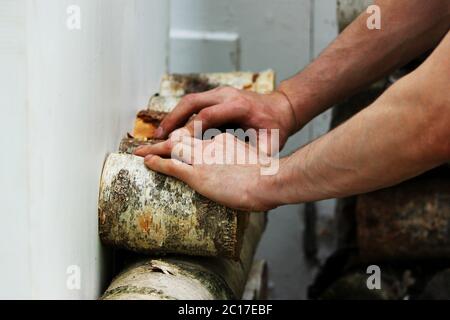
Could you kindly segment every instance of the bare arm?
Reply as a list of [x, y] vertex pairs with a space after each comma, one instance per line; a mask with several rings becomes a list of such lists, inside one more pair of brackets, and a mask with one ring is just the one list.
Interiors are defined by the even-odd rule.
[[368, 30], [366, 21], [370, 14], [364, 13], [356, 20], [312, 63], [304, 70], [294, 77], [282, 83], [279, 89], [289, 98], [295, 114], [297, 131], [316, 116], [340, 101], [384, 76], [394, 69], [407, 63], [414, 58], [425, 52], [434, 48], [442, 39], [450, 27], [450, 0], [434, 0], [430, 1], [416, 0], [379, 0], [374, 2], [381, 8], [381, 30]]
[[282, 83], [278, 90], [271, 94], [262, 95], [226, 88], [222, 88], [203, 93], [186, 96], [171, 114], [165, 118], [157, 132], [158, 138], [165, 138], [176, 129], [186, 124], [193, 114], [198, 114], [197, 119], [203, 122], [205, 130], [212, 127], [219, 127], [228, 123], [232, 123], [246, 129], [280, 129], [280, 146], [284, 145], [289, 136], [299, 130], [316, 116], [335, 104], [416, 57], [437, 45], [450, 27], [450, 0], [379, 0], [375, 3], [381, 7], [382, 23], [382, 30], [368, 30], [366, 22], [369, 14], [363, 14], [355, 21], [324, 51], [322, 55], [296, 76]]
[[[199, 150], [197, 146], [212, 146], [212, 150], [234, 150], [234, 146], [228, 149], [227, 139], [233, 140], [233, 136], [220, 136], [214, 140], [203, 141], [194, 139], [183, 142], [175, 142], [171, 139], [158, 145], [143, 147], [137, 151], [137, 155], [146, 156], [145, 163], [152, 169], [175, 177], [184, 181], [204, 196], [228, 206], [244, 210], [267, 210], [285, 204], [298, 203], [345, 196], [367, 192], [392, 185], [417, 175], [450, 160], [450, 31], [440, 45], [420, 68], [396, 83], [373, 104], [339, 127], [290, 156], [281, 160], [278, 173], [272, 176], [261, 175], [262, 164], [229, 164], [223, 160], [219, 163], [210, 161], [197, 163], [193, 162], [191, 156]], [[179, 162], [161, 158], [169, 155], [180, 146], [184, 148]], [[257, 153], [241, 141], [237, 154], [243, 154], [247, 151]]]
[[276, 201], [271, 206], [347, 196], [371, 191], [396, 184], [446, 162], [450, 160], [450, 31], [439, 46], [420, 68], [394, 85], [372, 105], [333, 131], [300, 150], [290, 157], [283, 160], [280, 172], [276, 179], [263, 179], [271, 186], [266, 188], [277, 193], [271, 198]]

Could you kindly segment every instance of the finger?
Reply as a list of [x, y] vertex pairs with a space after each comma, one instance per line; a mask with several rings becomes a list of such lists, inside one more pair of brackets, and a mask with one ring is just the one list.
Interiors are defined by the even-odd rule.
[[190, 137], [192, 136], [190, 132], [185, 127], [176, 130], [171, 133], [169, 137], [172, 140], [178, 142], [182, 140], [184, 136], [185, 137]]
[[152, 145], [142, 146], [137, 148], [134, 153], [134, 154], [138, 156], [145, 157], [151, 154], [153, 155], [157, 155], [165, 157], [169, 156], [171, 153], [173, 144], [171, 139], [168, 140], [154, 145]]
[[167, 138], [170, 133], [177, 128], [185, 124], [193, 114], [197, 113], [204, 108], [213, 105], [220, 103], [222, 101], [223, 97], [219, 90], [212, 90], [207, 92], [195, 94], [191, 94], [184, 97], [173, 111], [163, 119], [156, 133], [156, 138], [161, 139]]
[[166, 175], [171, 176], [188, 183], [194, 179], [193, 177], [195, 172], [193, 167], [178, 160], [174, 159], [164, 159], [158, 156], [152, 155], [148, 155], [144, 161], [147, 167], [152, 170]]
[[191, 121], [186, 125], [186, 129], [189, 130], [190, 134], [193, 136], [195, 132], [196, 127], [200, 127], [201, 123], [201, 128], [203, 132], [209, 129], [218, 128], [226, 124], [231, 123], [238, 123], [244, 121], [248, 114], [248, 108], [246, 105], [235, 102], [227, 102], [229, 103], [218, 104], [204, 109]]
[[203, 154], [204, 145], [206, 145], [211, 142], [197, 139], [190, 137], [185, 136], [180, 143], [179, 143], [173, 148], [172, 157], [191, 165], [200, 164], [202, 160]]
[[190, 165], [192, 165], [194, 160], [193, 157], [193, 152], [194, 152], [193, 148], [191, 144], [186, 144], [182, 142], [180, 142], [175, 145], [172, 151], [171, 157], [172, 159], [176, 159]]

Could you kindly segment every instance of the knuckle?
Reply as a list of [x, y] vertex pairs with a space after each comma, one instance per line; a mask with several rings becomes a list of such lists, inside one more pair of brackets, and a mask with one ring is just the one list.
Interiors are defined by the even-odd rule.
[[212, 116], [212, 111], [208, 108], [206, 109], [204, 109], [199, 113], [198, 118], [200, 120], [209, 120]]
[[174, 143], [172, 139], [168, 139], [164, 146], [163, 147], [164, 151], [169, 152], [171, 151], [174, 145]]
[[227, 140], [228, 135], [231, 135], [227, 133], [223, 133], [218, 135], [214, 138], [214, 141], [219, 142], [223, 142]]
[[212, 112], [206, 109], [203, 109], [196, 118], [196, 122], [197, 121], [201, 123], [203, 127], [207, 127], [210, 122], [211, 122], [212, 116]]
[[197, 94], [187, 94], [189, 95], [185, 95], [181, 100], [180, 106], [184, 105], [188, 105], [191, 104], [196, 100]]
[[181, 136], [172, 136], [167, 142], [165, 146], [164, 150], [166, 154], [174, 151], [178, 144], [180, 144], [181, 140]]
[[156, 157], [155, 156], [145, 159], [146, 164], [152, 167], [156, 167], [154, 166], [158, 163]]
[[219, 88], [219, 89], [222, 94], [230, 96], [231, 95], [235, 95], [238, 91], [237, 89], [227, 86], [226, 86]]
[[226, 91], [227, 87], [225, 86], [220, 86], [216, 88], [212, 91], [216, 91], [218, 93], [222, 93]]
[[251, 104], [249, 99], [243, 95], [240, 95], [236, 97], [233, 102], [234, 102], [235, 105], [240, 107], [244, 107], [246, 108], [250, 106], [250, 104]]

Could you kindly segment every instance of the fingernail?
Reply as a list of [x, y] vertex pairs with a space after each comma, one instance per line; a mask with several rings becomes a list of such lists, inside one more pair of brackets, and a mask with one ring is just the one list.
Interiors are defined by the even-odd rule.
[[162, 127], [159, 127], [155, 132], [155, 137], [158, 138], [162, 138], [164, 134], [164, 131]]
[[144, 160], [145, 160], [145, 162], [149, 161], [150, 160], [155, 156], [153, 155], [149, 155], [147, 156], [146, 156]]

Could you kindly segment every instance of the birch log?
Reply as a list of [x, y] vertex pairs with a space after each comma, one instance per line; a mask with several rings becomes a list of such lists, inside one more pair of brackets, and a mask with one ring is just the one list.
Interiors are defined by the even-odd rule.
[[271, 70], [260, 72], [261, 73], [243, 72], [219, 73], [191, 74], [183, 75], [174, 74], [172, 75], [165, 75], [162, 80], [160, 92], [160, 97], [181, 97], [187, 94], [203, 92], [222, 86], [229, 86], [238, 89], [251, 91], [263, 94], [269, 93], [273, 91], [275, 86], [275, 73]]
[[244, 237], [239, 262], [223, 258], [198, 257], [194, 258], [188, 257], [157, 259], [149, 259], [139, 262], [122, 272], [112, 283], [103, 296], [102, 300], [217, 300], [240, 299], [243, 294], [256, 249], [266, 224], [266, 215], [262, 213], [251, 213]]
[[165, 96], [167, 97], [156, 95], [151, 98], [148, 104], [148, 110], [154, 112], [167, 113], [165, 114], [169, 113], [175, 109], [175, 108], [181, 100], [181, 97]]
[[99, 202], [99, 232], [101, 240], [106, 244], [142, 253], [171, 253], [201, 256], [221, 256], [235, 259], [239, 257], [242, 241], [242, 234], [248, 219], [248, 214], [233, 210], [217, 204], [201, 196], [185, 184], [173, 178], [152, 171], [146, 168], [143, 158], [125, 154], [111, 154], [106, 161], [101, 179]]

